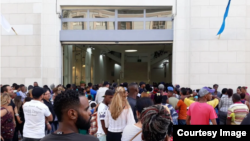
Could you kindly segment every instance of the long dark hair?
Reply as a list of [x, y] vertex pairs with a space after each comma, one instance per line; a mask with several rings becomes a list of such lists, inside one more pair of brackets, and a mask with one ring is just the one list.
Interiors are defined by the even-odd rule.
[[227, 92], [228, 97], [230, 98], [233, 94], [233, 90], [232, 89], [228, 89]]
[[17, 108], [18, 114], [19, 112], [19, 110], [23, 103], [22, 104], [21, 98], [23, 97], [19, 96], [16, 96], [14, 99], [14, 103]]

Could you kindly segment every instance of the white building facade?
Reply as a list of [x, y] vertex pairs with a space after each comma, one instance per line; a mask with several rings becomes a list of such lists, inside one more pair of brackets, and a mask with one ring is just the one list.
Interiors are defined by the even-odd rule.
[[[1, 13], [17, 31], [18, 35], [13, 32], [9, 33], [0, 27], [1, 33], [1, 84], [10, 84], [14, 83], [30, 85], [35, 81], [42, 85], [58, 84], [63, 83], [63, 66], [63, 45], [61, 41], [62, 19], [62, 9], [72, 7], [163, 7], [172, 7], [173, 28], [172, 29], [172, 43], [171, 76], [170, 74], [172, 84], [179, 84], [182, 86], [193, 88], [200, 88], [204, 86], [211, 86], [218, 83], [220, 88], [235, 88], [241, 86], [250, 86], [250, 0], [236, 0], [231, 2], [229, 13], [226, 23], [226, 27], [219, 40], [216, 35], [220, 28], [228, 1], [228, 0], [145, 0], [104, 0], [76, 0], [72, 1], [66, 0], [1, 0]], [[101, 66], [97, 69], [92, 71], [97, 73], [103, 67], [97, 60], [95, 66]], [[103, 75], [97, 75], [103, 79], [91, 78], [98, 81], [102, 81], [106, 79]], [[92, 80], [89, 77], [84, 80]], [[87, 74], [92, 73], [89, 70]]]

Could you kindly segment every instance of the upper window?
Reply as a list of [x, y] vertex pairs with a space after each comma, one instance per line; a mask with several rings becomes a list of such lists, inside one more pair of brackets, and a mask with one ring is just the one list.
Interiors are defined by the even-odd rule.
[[171, 17], [172, 14], [172, 10], [164, 9], [146, 9], [146, 17]]
[[79, 10], [63, 10], [63, 12], [62, 13], [64, 14], [62, 14], [63, 18], [86, 18], [87, 16], [87, 10], [83, 10], [81, 9]]
[[115, 18], [115, 10], [89, 10], [89, 18]]
[[144, 16], [144, 10], [118, 10], [118, 18], [143, 18]]

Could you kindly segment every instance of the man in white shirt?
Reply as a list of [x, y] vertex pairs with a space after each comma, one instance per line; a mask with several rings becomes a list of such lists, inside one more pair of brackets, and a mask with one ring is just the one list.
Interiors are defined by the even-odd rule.
[[110, 104], [112, 99], [115, 92], [112, 90], [107, 90], [105, 93], [103, 102], [101, 103], [100, 104], [98, 108], [97, 117], [98, 127], [97, 134], [97, 138], [101, 141], [106, 141], [107, 130], [105, 126], [105, 118], [106, 110], [108, 109], [108, 105]]
[[50, 124], [48, 123], [53, 120], [53, 117], [49, 109], [42, 101], [44, 94], [44, 89], [43, 89], [39, 87], [35, 87], [32, 91], [33, 98], [30, 102], [26, 102], [23, 106], [23, 108], [25, 120], [23, 132], [23, 141], [39, 141], [45, 136], [45, 119], [46, 117], [48, 122], [46, 124]]
[[27, 92], [25, 86], [26, 85], [21, 84], [20, 87], [21, 91], [20, 89], [19, 93], [22, 98], [21, 97], [22, 103], [27, 96], [26, 93]]
[[95, 100], [97, 104], [98, 104], [102, 102], [104, 98], [103, 95], [104, 97], [105, 93], [109, 88], [109, 84], [106, 80], [103, 84], [103, 87], [99, 88], [98, 92], [97, 90], [96, 99]]

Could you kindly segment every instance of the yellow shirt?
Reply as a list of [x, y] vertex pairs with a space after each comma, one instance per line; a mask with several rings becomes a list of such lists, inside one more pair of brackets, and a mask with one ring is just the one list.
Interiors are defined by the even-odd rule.
[[189, 99], [194, 101], [194, 97], [189, 97]]
[[[212, 106], [214, 108], [219, 104], [219, 100], [217, 99], [213, 99], [215, 100], [209, 101], [208, 100], [207, 104]], [[192, 103], [196, 102], [187, 98], [186, 99], [185, 97], [184, 102], [187, 106], [188, 108]]]

